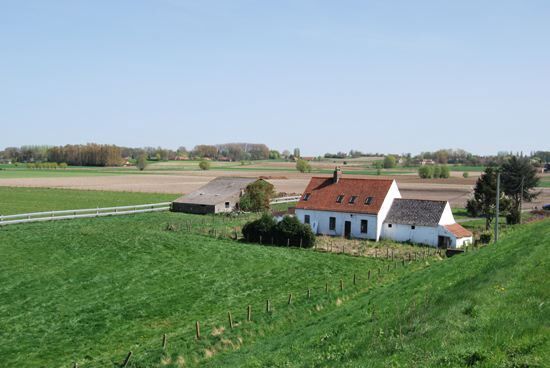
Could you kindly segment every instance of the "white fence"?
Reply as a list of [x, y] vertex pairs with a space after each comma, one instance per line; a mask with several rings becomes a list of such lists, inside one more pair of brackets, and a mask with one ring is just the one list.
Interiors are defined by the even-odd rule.
[[270, 203], [271, 204], [286, 203], [293, 202], [297, 202], [302, 197], [300, 196], [291, 196], [287, 197], [282, 197], [273, 199]]
[[[88, 209], [54, 211], [38, 212], [12, 215], [0, 216], [0, 226], [11, 224], [45, 221], [49, 221], [69, 219], [88, 218], [132, 214], [152, 212], [166, 211], [170, 209], [171, 202], [128, 206], [111, 207]], [[272, 204], [295, 202], [299, 200], [300, 196], [274, 198], [269, 204]]]
[[84, 218], [101, 217], [105, 216], [122, 215], [151, 212], [166, 211], [170, 209], [170, 201], [161, 203], [138, 205], [100, 208], [56, 211], [38, 212], [13, 215], [0, 216], [0, 226], [4, 225], [22, 223], [44, 221]]

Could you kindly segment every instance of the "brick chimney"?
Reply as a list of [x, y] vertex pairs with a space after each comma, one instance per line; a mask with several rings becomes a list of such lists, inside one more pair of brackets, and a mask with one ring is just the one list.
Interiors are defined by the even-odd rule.
[[333, 183], [338, 183], [342, 175], [341, 169], [339, 167], [335, 167], [335, 169], [333, 175]]

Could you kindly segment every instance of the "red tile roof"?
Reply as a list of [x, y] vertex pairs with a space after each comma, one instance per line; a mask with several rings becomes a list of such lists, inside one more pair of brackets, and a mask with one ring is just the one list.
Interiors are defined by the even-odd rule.
[[463, 227], [460, 224], [457, 223], [449, 225], [445, 225], [445, 228], [453, 234], [458, 238], [470, 237], [474, 234], [468, 230]]
[[[377, 214], [394, 180], [380, 179], [340, 178], [339, 183], [334, 183], [332, 177], [312, 177], [302, 197], [295, 207], [298, 209], [319, 210], [352, 213], [358, 213]], [[340, 194], [344, 196], [342, 203], [337, 203], [337, 198]], [[352, 196], [357, 196], [355, 203], [352, 204], [348, 202]], [[367, 197], [372, 197], [372, 201], [368, 206], [365, 202]], [[306, 201], [304, 198], [309, 192], [309, 197]]]

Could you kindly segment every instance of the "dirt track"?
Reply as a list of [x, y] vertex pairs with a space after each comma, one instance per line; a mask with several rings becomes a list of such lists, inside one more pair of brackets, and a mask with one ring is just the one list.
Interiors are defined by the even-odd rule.
[[[290, 172], [256, 171], [245, 172], [241, 171], [213, 170], [209, 171], [173, 172], [165, 173], [100, 176], [49, 178], [0, 179], [0, 186], [41, 187], [95, 190], [172, 193], [176, 195], [187, 193], [196, 189], [218, 176], [242, 176], [255, 177], [264, 176], [275, 185], [277, 192], [294, 193], [302, 193], [312, 175]], [[453, 206], [463, 206], [469, 197], [475, 182], [475, 178], [452, 177], [448, 179], [426, 180], [421, 179], [414, 175], [398, 175], [390, 177], [379, 176], [375, 178], [391, 178], [396, 179], [403, 197], [443, 200], [449, 200]], [[543, 203], [550, 203], [550, 189], [546, 188], [537, 201], [526, 205], [526, 207], [539, 206]], [[366, 176], [345, 175], [349, 177], [364, 177]]]

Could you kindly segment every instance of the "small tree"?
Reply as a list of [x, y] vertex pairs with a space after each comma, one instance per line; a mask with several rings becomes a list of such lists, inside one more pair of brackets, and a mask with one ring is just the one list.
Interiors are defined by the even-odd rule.
[[311, 172], [311, 166], [308, 161], [302, 159], [298, 159], [298, 160], [296, 163], [296, 168], [299, 172], [303, 173], [307, 172]]
[[502, 165], [501, 174], [502, 188], [505, 194], [511, 198], [511, 205], [510, 212], [507, 219], [510, 224], [516, 224], [521, 222], [521, 204], [523, 200], [529, 202], [536, 198], [541, 193], [533, 190], [539, 185], [539, 180], [536, 169], [527, 158], [512, 156]]
[[63, 162], [59, 164], [59, 168], [62, 169], [66, 169], [68, 167], [67, 163]]
[[396, 158], [392, 155], [388, 155], [384, 157], [383, 165], [385, 169], [393, 168], [396, 166], [396, 162], [397, 162]]
[[432, 177], [435, 178], [440, 178], [441, 174], [441, 167], [438, 165], [437, 165], [433, 167], [433, 172]]
[[209, 170], [211, 165], [209, 161], [202, 159], [199, 163], [199, 168], [202, 170]]
[[450, 170], [448, 166], [446, 165], [442, 165], [440, 171], [440, 178], [445, 178], [445, 179], [450, 177]]
[[424, 166], [420, 166], [418, 170], [419, 177], [425, 179], [432, 178], [434, 173], [433, 171], [433, 167], [431, 166], [426, 165]]
[[275, 193], [274, 186], [270, 183], [264, 180], [257, 180], [247, 186], [244, 194], [239, 201], [239, 205], [242, 210], [256, 212], [265, 211], [270, 208], [270, 202]]
[[143, 153], [139, 155], [136, 165], [139, 170], [142, 171], [146, 168], [147, 164], [147, 157], [145, 153]]
[[276, 221], [270, 214], [264, 213], [260, 219], [250, 222], [244, 225], [242, 229], [242, 233], [245, 238], [250, 241], [259, 241], [261, 235], [267, 242], [267, 239], [273, 236], [273, 232], [276, 225]]
[[465, 178], [468, 178], [469, 177], [469, 173], [466, 171], [464, 171], [462, 175], [464, 179]]

